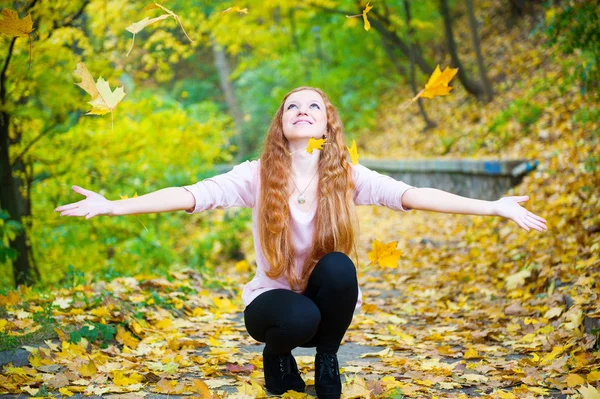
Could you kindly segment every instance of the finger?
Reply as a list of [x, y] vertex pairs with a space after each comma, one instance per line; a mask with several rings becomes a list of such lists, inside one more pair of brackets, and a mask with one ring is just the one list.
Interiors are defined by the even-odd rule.
[[61, 206], [56, 208], [55, 211], [62, 211], [74, 209], [78, 207], [79, 203], [78, 201], [77, 203], [73, 203]]
[[529, 217], [530, 216], [541, 222], [542, 222], [546, 223], [547, 221], [543, 218], [539, 216], [532, 213], [529, 213]]
[[541, 230], [546, 229], [547, 231], [545, 224], [535, 219], [528, 215], [526, 218], [528, 220], [529, 224], [537, 227]]
[[74, 185], [73, 187], [72, 185], [72, 189], [78, 193], [87, 197], [88, 196], [93, 193], [91, 191], [83, 188], [79, 186]]
[[517, 225], [524, 229], [528, 231], [529, 231], [529, 229], [524, 223], [519, 220], [515, 220], [515, 223], [519, 224]]
[[525, 201], [529, 200], [529, 196], [517, 196], [519, 197], [515, 197], [517, 198], [517, 202], [527, 202]]
[[528, 211], [527, 210], [526, 215], [541, 223], [547, 223], [547, 221], [543, 218]]

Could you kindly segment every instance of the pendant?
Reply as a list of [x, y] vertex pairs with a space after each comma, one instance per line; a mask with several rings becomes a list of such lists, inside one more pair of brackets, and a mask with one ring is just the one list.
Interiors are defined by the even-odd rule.
[[302, 204], [305, 203], [306, 199], [304, 196], [305, 195], [298, 195], [297, 198], [298, 203]]

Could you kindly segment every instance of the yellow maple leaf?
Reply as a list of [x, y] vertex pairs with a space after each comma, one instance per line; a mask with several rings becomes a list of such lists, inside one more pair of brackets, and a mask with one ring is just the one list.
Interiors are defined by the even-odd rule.
[[569, 387], [574, 387], [579, 385], [583, 385], [585, 383], [585, 379], [581, 376], [577, 374], [569, 374], [565, 379], [565, 381]]
[[590, 382], [596, 381], [600, 381], [600, 371], [591, 371], [586, 377], [587, 381]]
[[93, 361], [91, 360], [87, 363], [85, 363], [77, 369], [82, 376], [86, 377], [90, 377], [96, 374], [97, 373], [97, 369]]
[[70, 397], [74, 395], [75, 394], [68, 389], [63, 387], [64, 388], [59, 388], [59, 392], [63, 395]]
[[17, 12], [16, 12], [6, 8], [2, 10], [2, 14], [3, 18], [0, 22], [0, 33], [2, 33], [12, 37], [29, 37], [29, 35], [33, 30], [33, 22], [31, 16], [31, 14], [27, 14], [23, 19], [20, 19]]
[[29, 13], [22, 19], [19, 18], [17, 12], [5, 8], [2, 11], [3, 18], [0, 22], [0, 32], [11, 37], [28, 37], [30, 42], [29, 61], [29, 69], [31, 69], [31, 47], [32, 39], [30, 34], [33, 30], [33, 22]]
[[359, 155], [358, 153], [356, 144], [354, 139], [353, 139], [351, 147], [347, 147], [351, 158], [351, 161], [353, 165], [357, 165], [359, 162]]
[[517, 399], [517, 397], [511, 392], [499, 390], [495, 392], [498, 396], [501, 399]]
[[193, 382], [194, 389], [198, 392], [199, 396], [197, 396], [201, 399], [211, 399], [212, 395], [207, 384], [203, 381], [199, 379], [195, 379]]
[[464, 354], [464, 359], [469, 359], [482, 358], [474, 348], [469, 348]]
[[113, 375], [113, 381], [115, 385], [120, 386], [126, 386], [136, 384], [142, 382], [144, 378], [143, 376], [135, 372], [126, 377], [122, 371], [117, 370], [112, 373]]
[[120, 102], [126, 94], [123, 90], [123, 87], [118, 87], [112, 92], [109, 87], [108, 83], [103, 78], [99, 78], [95, 83], [93, 78], [87, 69], [84, 63], [78, 63], [74, 74], [82, 79], [80, 83], [75, 83], [92, 96], [92, 100], [88, 103], [92, 105], [92, 110], [87, 113], [87, 115], [92, 114], [103, 115], [110, 112], [112, 117], [112, 112]]
[[375, 239], [372, 246], [373, 250], [368, 253], [368, 257], [372, 264], [378, 263], [381, 267], [397, 268], [399, 259], [402, 255], [402, 251], [396, 249], [397, 241], [395, 241], [385, 244], [376, 239]]
[[129, 332], [122, 326], [118, 326], [116, 338], [117, 341], [122, 344], [132, 349], [136, 349], [139, 343], [139, 341]]
[[232, 12], [236, 12], [246, 14], [248, 13], [247, 7], [242, 9], [238, 6], [232, 6], [234, 7], [230, 7], [220, 12], [220, 14], [230, 13]]
[[448, 95], [453, 88], [448, 85], [451, 79], [454, 77], [458, 70], [458, 68], [453, 69], [453, 68], [448, 67], [442, 72], [438, 64], [432, 75], [430, 77], [424, 89], [417, 94], [411, 101], [416, 101], [419, 97], [432, 98], [436, 96]]
[[97, 80], [96, 85], [99, 95], [89, 103], [94, 108], [86, 114], [94, 114], [103, 115], [114, 110], [119, 103], [124, 98], [125, 94], [122, 86], [117, 88], [113, 91], [110, 90], [108, 82], [101, 77]]
[[367, 13], [373, 8], [373, 6], [369, 6], [369, 2], [368, 1], [362, 13], [364, 24], [364, 28], [367, 32], [370, 28], [370, 23], [367, 17]]
[[312, 154], [313, 150], [316, 149], [322, 150], [325, 139], [315, 139], [311, 137], [306, 148], [306, 151], [311, 154]]
[[588, 384], [586, 385], [588, 386], [578, 388], [578, 390], [581, 394], [583, 397], [583, 399], [600, 399], [600, 394], [596, 389], [595, 387]]

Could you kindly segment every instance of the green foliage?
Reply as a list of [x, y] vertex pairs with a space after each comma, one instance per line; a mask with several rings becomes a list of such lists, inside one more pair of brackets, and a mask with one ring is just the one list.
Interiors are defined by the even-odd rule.
[[97, 340], [99, 340], [100, 348], [107, 348], [109, 343], [111, 343], [116, 333], [115, 328], [109, 324], [108, 325], [97, 323], [93, 323], [90, 325], [84, 325], [78, 330], [71, 332], [69, 338], [69, 342], [74, 343], [79, 343], [82, 338], [86, 338], [90, 343], [94, 343]]
[[238, 210], [229, 210], [222, 212], [213, 218], [203, 218], [200, 228], [206, 232], [194, 245], [193, 251], [194, 255], [191, 264], [201, 269], [217, 267], [225, 261], [236, 260], [240, 260], [244, 258], [241, 248], [244, 237], [248, 237], [252, 234], [251, 229], [251, 209], [240, 209]]
[[518, 99], [513, 102], [503, 111], [499, 113], [493, 121], [489, 128], [489, 132], [499, 135], [503, 134], [509, 122], [514, 119], [518, 122], [522, 129], [523, 134], [528, 134], [530, 131], [530, 127], [542, 116], [543, 109], [529, 100], [527, 99]]
[[10, 241], [15, 239], [16, 235], [22, 230], [22, 224], [14, 220], [8, 220], [10, 215], [4, 209], [0, 209], [0, 265], [6, 264], [10, 261], [16, 260], [18, 252], [9, 246]]
[[600, 90], [598, 90], [598, 83], [600, 79], [600, 13], [598, 13], [598, 2], [593, 0], [576, 1], [572, 0], [562, 4], [554, 5], [552, 0], [545, 3], [547, 9], [545, 25], [543, 31], [549, 39], [546, 45], [557, 45], [559, 50], [565, 54], [572, 54], [578, 50], [582, 61], [576, 64], [574, 76], [579, 77], [582, 95], [588, 93], [596, 99], [600, 99]]

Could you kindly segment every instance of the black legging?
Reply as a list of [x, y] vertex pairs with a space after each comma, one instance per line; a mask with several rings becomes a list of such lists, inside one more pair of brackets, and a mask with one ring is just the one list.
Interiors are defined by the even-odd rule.
[[288, 289], [273, 289], [262, 293], [249, 304], [244, 311], [244, 318], [246, 329], [255, 340], [266, 343], [269, 352], [273, 354], [287, 354], [297, 347], [315, 347], [318, 353], [324, 352], [337, 353], [342, 339], [352, 320], [358, 296], [358, 285], [355, 265], [348, 256], [340, 252], [331, 252], [322, 257], [315, 266], [309, 278], [307, 287], [304, 293], [300, 294]]

